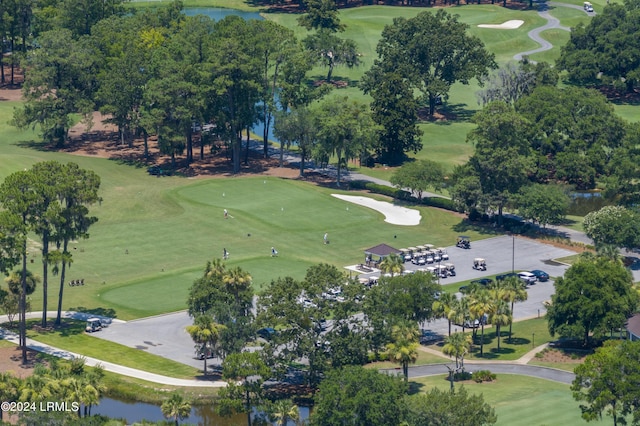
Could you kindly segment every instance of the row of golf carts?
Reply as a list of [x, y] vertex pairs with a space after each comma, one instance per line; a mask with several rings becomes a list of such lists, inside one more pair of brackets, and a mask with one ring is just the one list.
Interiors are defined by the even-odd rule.
[[410, 262], [416, 265], [423, 265], [437, 263], [443, 261], [449, 260], [449, 256], [445, 248], [436, 248], [431, 244], [427, 244], [418, 246], [400, 249], [401, 255], [404, 262]]

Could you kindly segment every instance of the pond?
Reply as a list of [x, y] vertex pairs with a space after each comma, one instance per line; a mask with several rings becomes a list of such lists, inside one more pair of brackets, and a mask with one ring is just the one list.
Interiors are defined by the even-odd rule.
[[568, 214], [576, 216], [584, 216], [589, 213], [600, 209], [605, 206], [614, 204], [614, 202], [602, 196], [602, 192], [595, 190], [589, 190], [585, 191], [575, 191], [570, 193], [571, 201], [569, 205]]
[[263, 17], [259, 13], [255, 12], [247, 12], [234, 9], [218, 8], [184, 8], [183, 13], [188, 16], [192, 16], [201, 15], [207, 16], [216, 21], [223, 19], [228, 16], [234, 15], [239, 16], [247, 20], [252, 19], [263, 20]]
[[[115, 418], [125, 418], [128, 425], [145, 420], [156, 422], [157, 421], [166, 420], [163, 416], [160, 407], [152, 404], [137, 402], [131, 402], [110, 398], [102, 398], [99, 405], [92, 407], [91, 414], [99, 414]], [[180, 423], [206, 426], [210, 425], [223, 426], [231, 426], [246, 425], [246, 415], [242, 414], [227, 418], [216, 415], [213, 410], [213, 406], [192, 406], [191, 415]], [[309, 407], [299, 407], [301, 420], [307, 419], [309, 415]], [[290, 422], [287, 424], [292, 426], [296, 423]]]

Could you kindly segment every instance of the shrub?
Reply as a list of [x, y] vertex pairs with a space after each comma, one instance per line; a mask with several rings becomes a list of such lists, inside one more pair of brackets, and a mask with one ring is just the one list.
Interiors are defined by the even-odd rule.
[[543, 358], [544, 356], [544, 352], [537, 352], [535, 355], [536, 358]]
[[472, 379], [477, 383], [485, 382], [489, 382], [495, 380], [496, 378], [496, 374], [492, 373], [488, 370], [481, 370], [474, 372], [472, 375]]
[[469, 380], [472, 378], [472, 374], [468, 372], [464, 371], [460, 372], [458, 372], [454, 373], [454, 381], [460, 381]]

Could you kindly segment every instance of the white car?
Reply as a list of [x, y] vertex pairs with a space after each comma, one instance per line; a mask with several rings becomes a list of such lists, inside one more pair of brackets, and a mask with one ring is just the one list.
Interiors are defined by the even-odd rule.
[[538, 281], [537, 280], [536, 276], [533, 274], [529, 272], [519, 272], [518, 275], [520, 278], [528, 284], [533, 284]]

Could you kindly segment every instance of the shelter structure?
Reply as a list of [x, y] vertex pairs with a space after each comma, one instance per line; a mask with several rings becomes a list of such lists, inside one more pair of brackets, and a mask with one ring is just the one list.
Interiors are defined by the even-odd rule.
[[401, 251], [386, 244], [380, 244], [364, 251], [365, 255], [365, 260], [368, 266], [377, 266], [383, 260], [390, 255], [393, 254], [401, 255]]
[[627, 338], [631, 341], [636, 341], [640, 340], [640, 312], [628, 319], [626, 324]]

